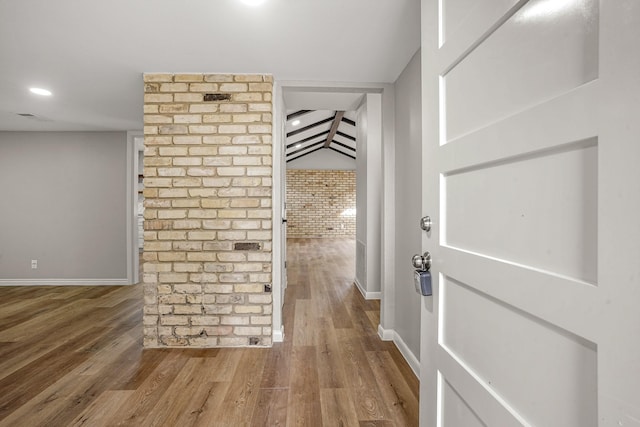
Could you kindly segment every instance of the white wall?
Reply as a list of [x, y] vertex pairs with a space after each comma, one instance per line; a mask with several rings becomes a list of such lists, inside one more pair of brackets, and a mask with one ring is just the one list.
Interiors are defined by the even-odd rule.
[[356, 170], [356, 160], [350, 158], [346, 156], [329, 149], [322, 149], [315, 152], [288, 162], [286, 168], [291, 169], [318, 170]]
[[364, 102], [357, 110], [357, 117], [356, 121], [358, 125], [356, 140], [356, 210], [357, 214], [356, 233], [356, 275], [355, 279], [357, 286], [362, 290], [366, 290], [367, 284], [366, 266], [367, 222], [367, 177], [366, 173], [367, 167], [367, 138], [368, 128], [366, 96]]
[[421, 253], [421, 230], [418, 226], [421, 215], [421, 196], [422, 192], [421, 177], [421, 139], [422, 135], [421, 114], [421, 82], [420, 51], [418, 51], [395, 83], [395, 250], [397, 263], [395, 271], [394, 294], [395, 307], [393, 325], [396, 340], [400, 340], [411, 354], [406, 356], [409, 360], [413, 355], [416, 364], [420, 357], [420, 296], [415, 291], [413, 283], [413, 269], [410, 262], [412, 255]]
[[356, 283], [366, 299], [381, 298], [381, 281], [382, 261], [381, 256], [382, 212], [382, 94], [370, 93], [365, 95], [363, 104], [357, 109], [357, 118], [358, 128], [356, 146], [357, 151], [356, 168], [356, 203], [357, 215], [356, 238]]
[[[0, 132], [0, 284], [125, 284], [127, 276], [127, 186], [127, 136], [125, 132]], [[38, 259], [38, 269], [31, 269], [31, 259]]]
[[274, 115], [273, 150], [273, 235], [272, 258], [273, 262], [272, 283], [273, 312], [272, 316], [273, 342], [282, 342], [284, 338], [284, 329], [282, 311], [287, 283], [286, 260], [286, 225], [282, 223], [285, 217], [286, 183], [285, 147], [286, 141], [285, 123], [286, 119], [286, 110], [282, 84], [276, 81], [274, 87], [273, 107]]

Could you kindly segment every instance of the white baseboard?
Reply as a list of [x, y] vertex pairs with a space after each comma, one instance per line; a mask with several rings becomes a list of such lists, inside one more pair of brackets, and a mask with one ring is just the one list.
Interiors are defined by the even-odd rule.
[[419, 360], [402, 339], [399, 334], [394, 332], [394, 337], [393, 341], [407, 362], [418, 379], [420, 378], [420, 362]]
[[127, 279], [0, 279], [0, 286], [106, 286], [131, 285]]
[[378, 325], [378, 334], [383, 341], [393, 341], [395, 333], [393, 330], [384, 329], [381, 325]]
[[272, 339], [273, 342], [283, 342], [284, 340], [284, 326], [282, 326], [280, 330], [275, 329], [273, 330]]
[[365, 296], [365, 299], [370, 300], [380, 300], [382, 296], [382, 293], [380, 292], [367, 292]]
[[354, 282], [356, 286], [362, 295], [366, 298], [366, 292], [363, 287], [360, 283], [357, 278], [354, 278]]
[[382, 292], [367, 292], [359, 282], [356, 277], [355, 279], [354, 277], [354, 282], [356, 286], [360, 292], [366, 300], [372, 300], [381, 299], [382, 295]]
[[383, 341], [393, 341], [396, 346], [400, 352], [411, 368], [414, 374], [419, 378], [420, 368], [420, 362], [419, 360], [402, 339], [400, 335], [393, 330], [385, 329], [380, 325], [378, 327], [378, 334]]

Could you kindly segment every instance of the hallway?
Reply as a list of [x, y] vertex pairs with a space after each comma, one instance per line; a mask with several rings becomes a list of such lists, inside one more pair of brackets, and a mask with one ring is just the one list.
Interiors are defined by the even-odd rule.
[[376, 333], [379, 305], [377, 301], [365, 301], [351, 282], [354, 250], [352, 241], [321, 239], [297, 239], [289, 241], [289, 282], [284, 309], [285, 341], [270, 348], [220, 349], [167, 349], [143, 350], [141, 344], [142, 291], [140, 285], [124, 287], [0, 287], [0, 426], [134, 425], [199, 426], [403, 426], [418, 425], [418, 381], [393, 344], [380, 341]]
[[[379, 301], [365, 301], [353, 282], [354, 268], [355, 241], [344, 239], [289, 239], [287, 251], [288, 273], [289, 279], [284, 308], [285, 341], [282, 346], [283, 354], [291, 354], [292, 376], [290, 383], [288, 421], [296, 425], [313, 425], [322, 415], [323, 425], [399, 426], [418, 425], [418, 383], [417, 379], [392, 342], [382, 342], [376, 333], [379, 320]], [[299, 423], [300, 416], [307, 420]]]

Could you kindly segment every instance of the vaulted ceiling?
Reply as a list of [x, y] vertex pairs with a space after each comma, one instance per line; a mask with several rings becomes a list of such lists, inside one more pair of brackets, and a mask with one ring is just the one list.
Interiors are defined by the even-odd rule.
[[287, 114], [286, 129], [286, 157], [287, 163], [323, 149], [329, 149], [352, 159], [356, 159], [356, 111], [308, 110], [291, 111]]
[[[269, 0], [260, 7], [250, 7], [237, 0], [120, 0], [98, 1], [66, 0], [0, 0], [0, 130], [142, 130], [142, 74], [146, 72], [245, 73], [270, 73], [279, 81], [346, 82], [394, 82], [420, 46], [420, 0]], [[53, 91], [53, 96], [42, 98], [28, 92], [31, 86], [43, 87]]]

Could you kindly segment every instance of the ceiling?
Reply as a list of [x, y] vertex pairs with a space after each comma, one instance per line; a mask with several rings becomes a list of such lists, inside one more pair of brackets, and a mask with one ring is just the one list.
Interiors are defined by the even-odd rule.
[[356, 111], [315, 110], [288, 111], [285, 130], [286, 134], [286, 161], [289, 162], [313, 153], [322, 149], [328, 149], [355, 160], [356, 156]]
[[[24, 131], [29, 130], [134, 130], [142, 128], [142, 72], [270, 73], [279, 81], [339, 82], [356, 83], [391, 83], [396, 79], [420, 46], [420, 0], [269, 0], [260, 7], [249, 7], [237, 0], [115, 0], [105, 1], [73, 0], [0, 0], [0, 130]], [[28, 88], [33, 86], [51, 89], [53, 96], [44, 98], [29, 93]], [[36, 117], [19, 116], [26, 113]]]

